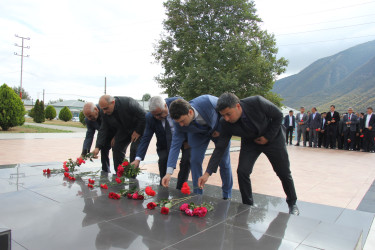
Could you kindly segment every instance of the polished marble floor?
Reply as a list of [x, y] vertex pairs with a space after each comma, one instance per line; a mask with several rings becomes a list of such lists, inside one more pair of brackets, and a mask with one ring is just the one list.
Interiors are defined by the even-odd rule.
[[[113, 182], [113, 175], [102, 174], [96, 164], [81, 167], [75, 182], [69, 181], [61, 174], [42, 175], [42, 169], [61, 169], [61, 163], [49, 162], [31, 164], [0, 165], [0, 224], [12, 229], [12, 249], [171, 249], [361, 249], [372, 223], [374, 217], [373, 213], [303, 202], [298, 203], [301, 210], [301, 216], [288, 216], [285, 200], [277, 197], [255, 194], [255, 207], [241, 204], [238, 190], [234, 190], [232, 201], [222, 201], [220, 187], [207, 185], [203, 195], [192, 195], [191, 201], [196, 203], [209, 202], [216, 208], [204, 218], [189, 217], [181, 213], [178, 205], [173, 206], [169, 215], [161, 215], [160, 209], [150, 210], [146, 209], [147, 202], [169, 198], [179, 198], [185, 196], [172, 187], [176, 184], [174, 179], [170, 189], [160, 187], [158, 175], [150, 173], [144, 173], [128, 184], [109, 185], [108, 191], [98, 187], [91, 189], [87, 188], [88, 178], [94, 178], [97, 184]], [[145, 201], [131, 200], [125, 198], [114, 200], [108, 198], [108, 192], [134, 187], [143, 188], [151, 184], [158, 195]]]

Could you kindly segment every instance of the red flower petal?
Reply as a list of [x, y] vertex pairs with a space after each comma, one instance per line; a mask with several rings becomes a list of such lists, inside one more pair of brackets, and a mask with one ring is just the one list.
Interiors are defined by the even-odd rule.
[[162, 207], [161, 210], [161, 214], [168, 215], [169, 213], [169, 208], [165, 207]]

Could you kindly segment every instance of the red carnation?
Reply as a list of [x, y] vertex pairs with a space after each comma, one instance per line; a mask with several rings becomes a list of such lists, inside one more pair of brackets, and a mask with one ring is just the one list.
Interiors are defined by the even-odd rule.
[[187, 182], [184, 182], [182, 188], [181, 187], [181, 192], [184, 194], [190, 194], [191, 193], [190, 188]]
[[205, 217], [207, 213], [207, 211], [208, 211], [206, 207], [200, 207], [198, 211], [197, 212], [198, 217]]
[[64, 175], [65, 177], [69, 177], [69, 173], [67, 172], [65, 172]]
[[140, 200], [144, 200], [144, 196], [142, 195], [138, 195], [137, 199]]
[[364, 137], [363, 133], [361, 136], [360, 134], [360, 138], [363, 138]]
[[44, 175], [45, 174], [47, 170], [45, 168], [43, 171]]
[[115, 181], [120, 184], [121, 182], [122, 184], [122, 180], [120, 178], [116, 177]]
[[161, 214], [168, 215], [169, 213], [169, 208], [165, 207], [162, 207], [161, 210]]
[[150, 202], [147, 204], [147, 208], [151, 210], [156, 209], [154, 208], [158, 205], [154, 202]]
[[191, 209], [187, 209], [184, 211], [186, 215], [191, 216], [195, 215], [193, 214], [193, 210]]
[[112, 192], [110, 192], [108, 196], [109, 198], [116, 199], [116, 200], [120, 199], [121, 196], [119, 194]]
[[303, 119], [301, 119], [301, 122], [303, 122]]
[[319, 131], [319, 129], [316, 129], [316, 131]]
[[90, 188], [93, 188], [93, 185], [91, 184], [86, 185]]
[[131, 193], [127, 193], [127, 197], [128, 199], [132, 199], [132, 195], [133, 196]]
[[122, 166], [128, 166], [129, 164], [129, 162], [128, 161], [124, 161], [122, 164]]
[[67, 161], [63, 162], [63, 166], [65, 169], [67, 162]]
[[51, 172], [52, 171], [48, 168], [46, 171], [47, 174], [50, 174]]
[[90, 184], [94, 184], [95, 182], [96, 181], [92, 179], [88, 179], [88, 180]]
[[69, 180], [75, 181], [77, 179], [75, 177], [71, 176], [69, 176]]
[[108, 189], [108, 188], [107, 184], [102, 184], [99, 186], [103, 189]]
[[138, 193], [136, 192], [132, 195], [132, 199], [137, 200], [138, 198]]
[[147, 186], [145, 190], [145, 193], [150, 196], [155, 196], [156, 194], [156, 193], [154, 190], [153, 191], [151, 187]]
[[124, 172], [124, 167], [123, 169], [122, 165], [119, 165], [117, 169], [117, 176], [120, 177], [122, 176]]
[[64, 168], [65, 172], [69, 172], [69, 168], [67, 167]]

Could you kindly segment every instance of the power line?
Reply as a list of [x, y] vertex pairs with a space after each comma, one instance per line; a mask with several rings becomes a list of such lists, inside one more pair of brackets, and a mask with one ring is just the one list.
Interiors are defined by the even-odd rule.
[[22, 57], [21, 58], [21, 70], [20, 87], [20, 97], [22, 100], [22, 80], [23, 64], [23, 58], [25, 57], [29, 57], [29, 55], [24, 56], [24, 48], [29, 50], [30, 46], [24, 46], [24, 40], [31, 40], [29, 39], [31, 38], [27, 37], [18, 36], [16, 33], [15, 37], [22, 39], [22, 43], [21, 46], [16, 43], [14, 45], [18, 47], [21, 47], [21, 55], [17, 54], [19, 53], [14, 52], [14, 55]]
[[371, 24], [375, 23], [375, 22], [370, 22], [366, 23], [358, 24], [342, 26], [329, 28], [319, 29], [307, 31], [297, 32], [290, 33], [278, 34], [274, 34], [277, 36], [281, 36], [295, 34], [300, 34], [313, 32], [329, 30], [336, 29], [346, 28], [351, 27], [365, 25]]
[[353, 39], [357, 38], [370, 37], [375, 36], [375, 34], [373, 35], [362, 36], [352, 37], [338, 39], [326, 40], [322, 41], [318, 41], [302, 43], [290, 44], [278, 45], [278, 47], [287, 46], [301, 45], [308, 44], [320, 43], [324, 42], [328, 42], [344, 40]]

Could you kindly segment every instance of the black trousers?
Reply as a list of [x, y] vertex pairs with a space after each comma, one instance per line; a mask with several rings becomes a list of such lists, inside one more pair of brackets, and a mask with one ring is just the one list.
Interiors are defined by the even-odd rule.
[[292, 144], [293, 134], [293, 130], [294, 130], [293, 126], [290, 126], [286, 128], [286, 144], [288, 144], [288, 136], [289, 138], [290, 143], [289, 141], [289, 143]]
[[375, 135], [375, 131], [371, 130], [369, 130], [366, 128], [364, 129], [363, 130], [364, 137], [363, 140], [363, 144], [362, 146], [364, 151], [368, 152], [371, 151], [375, 151], [375, 145], [374, 139]]
[[110, 165], [109, 152], [111, 148], [110, 145], [108, 145], [101, 149], [101, 159], [102, 167], [102, 171], [109, 172], [110, 172]]
[[[184, 149], [183, 147], [181, 148], [182, 156], [180, 162], [180, 170], [178, 176], [177, 182], [176, 189], [181, 189], [184, 182], [188, 181], [188, 177], [190, 172], [190, 153], [191, 149], [190, 148]], [[158, 150], [157, 153], [159, 157], [158, 163], [160, 176], [160, 186], [161, 184], [162, 179], [166, 174], [168, 157], [169, 153], [169, 150], [165, 149], [161, 149], [163, 150]]]
[[327, 140], [326, 136], [327, 132], [326, 131], [322, 132], [320, 130], [318, 137], [318, 147], [324, 146], [322, 147], [328, 147], [327, 144]]
[[330, 124], [327, 128], [327, 146], [329, 146], [331, 148], [336, 148], [337, 129], [337, 127], [336, 125], [332, 125]]
[[297, 199], [294, 183], [291, 173], [289, 160], [285, 142], [285, 138], [281, 128], [278, 135], [270, 142], [265, 145], [259, 145], [250, 140], [245, 139], [247, 138], [242, 138], [238, 169], [237, 168], [238, 180], [243, 204], [253, 205], [253, 200], [250, 176], [252, 172], [255, 163], [260, 154], [263, 153], [267, 156], [275, 172], [281, 181], [285, 193], [287, 197], [286, 200], [289, 206], [295, 204]]
[[[115, 138], [115, 143], [112, 149], [113, 155], [114, 167], [116, 173], [117, 171], [117, 167], [122, 163], [125, 158], [127, 149], [131, 141], [131, 134], [128, 134], [116, 133]], [[137, 149], [141, 139], [141, 137], [139, 137], [136, 142], [131, 143], [130, 149], [130, 153], [129, 162], [133, 162], [135, 160]]]
[[[350, 129], [347, 129], [344, 133], [344, 149], [354, 149], [356, 145], [355, 146], [356, 140], [356, 131], [350, 131]], [[349, 141], [350, 139], [350, 143]]]

